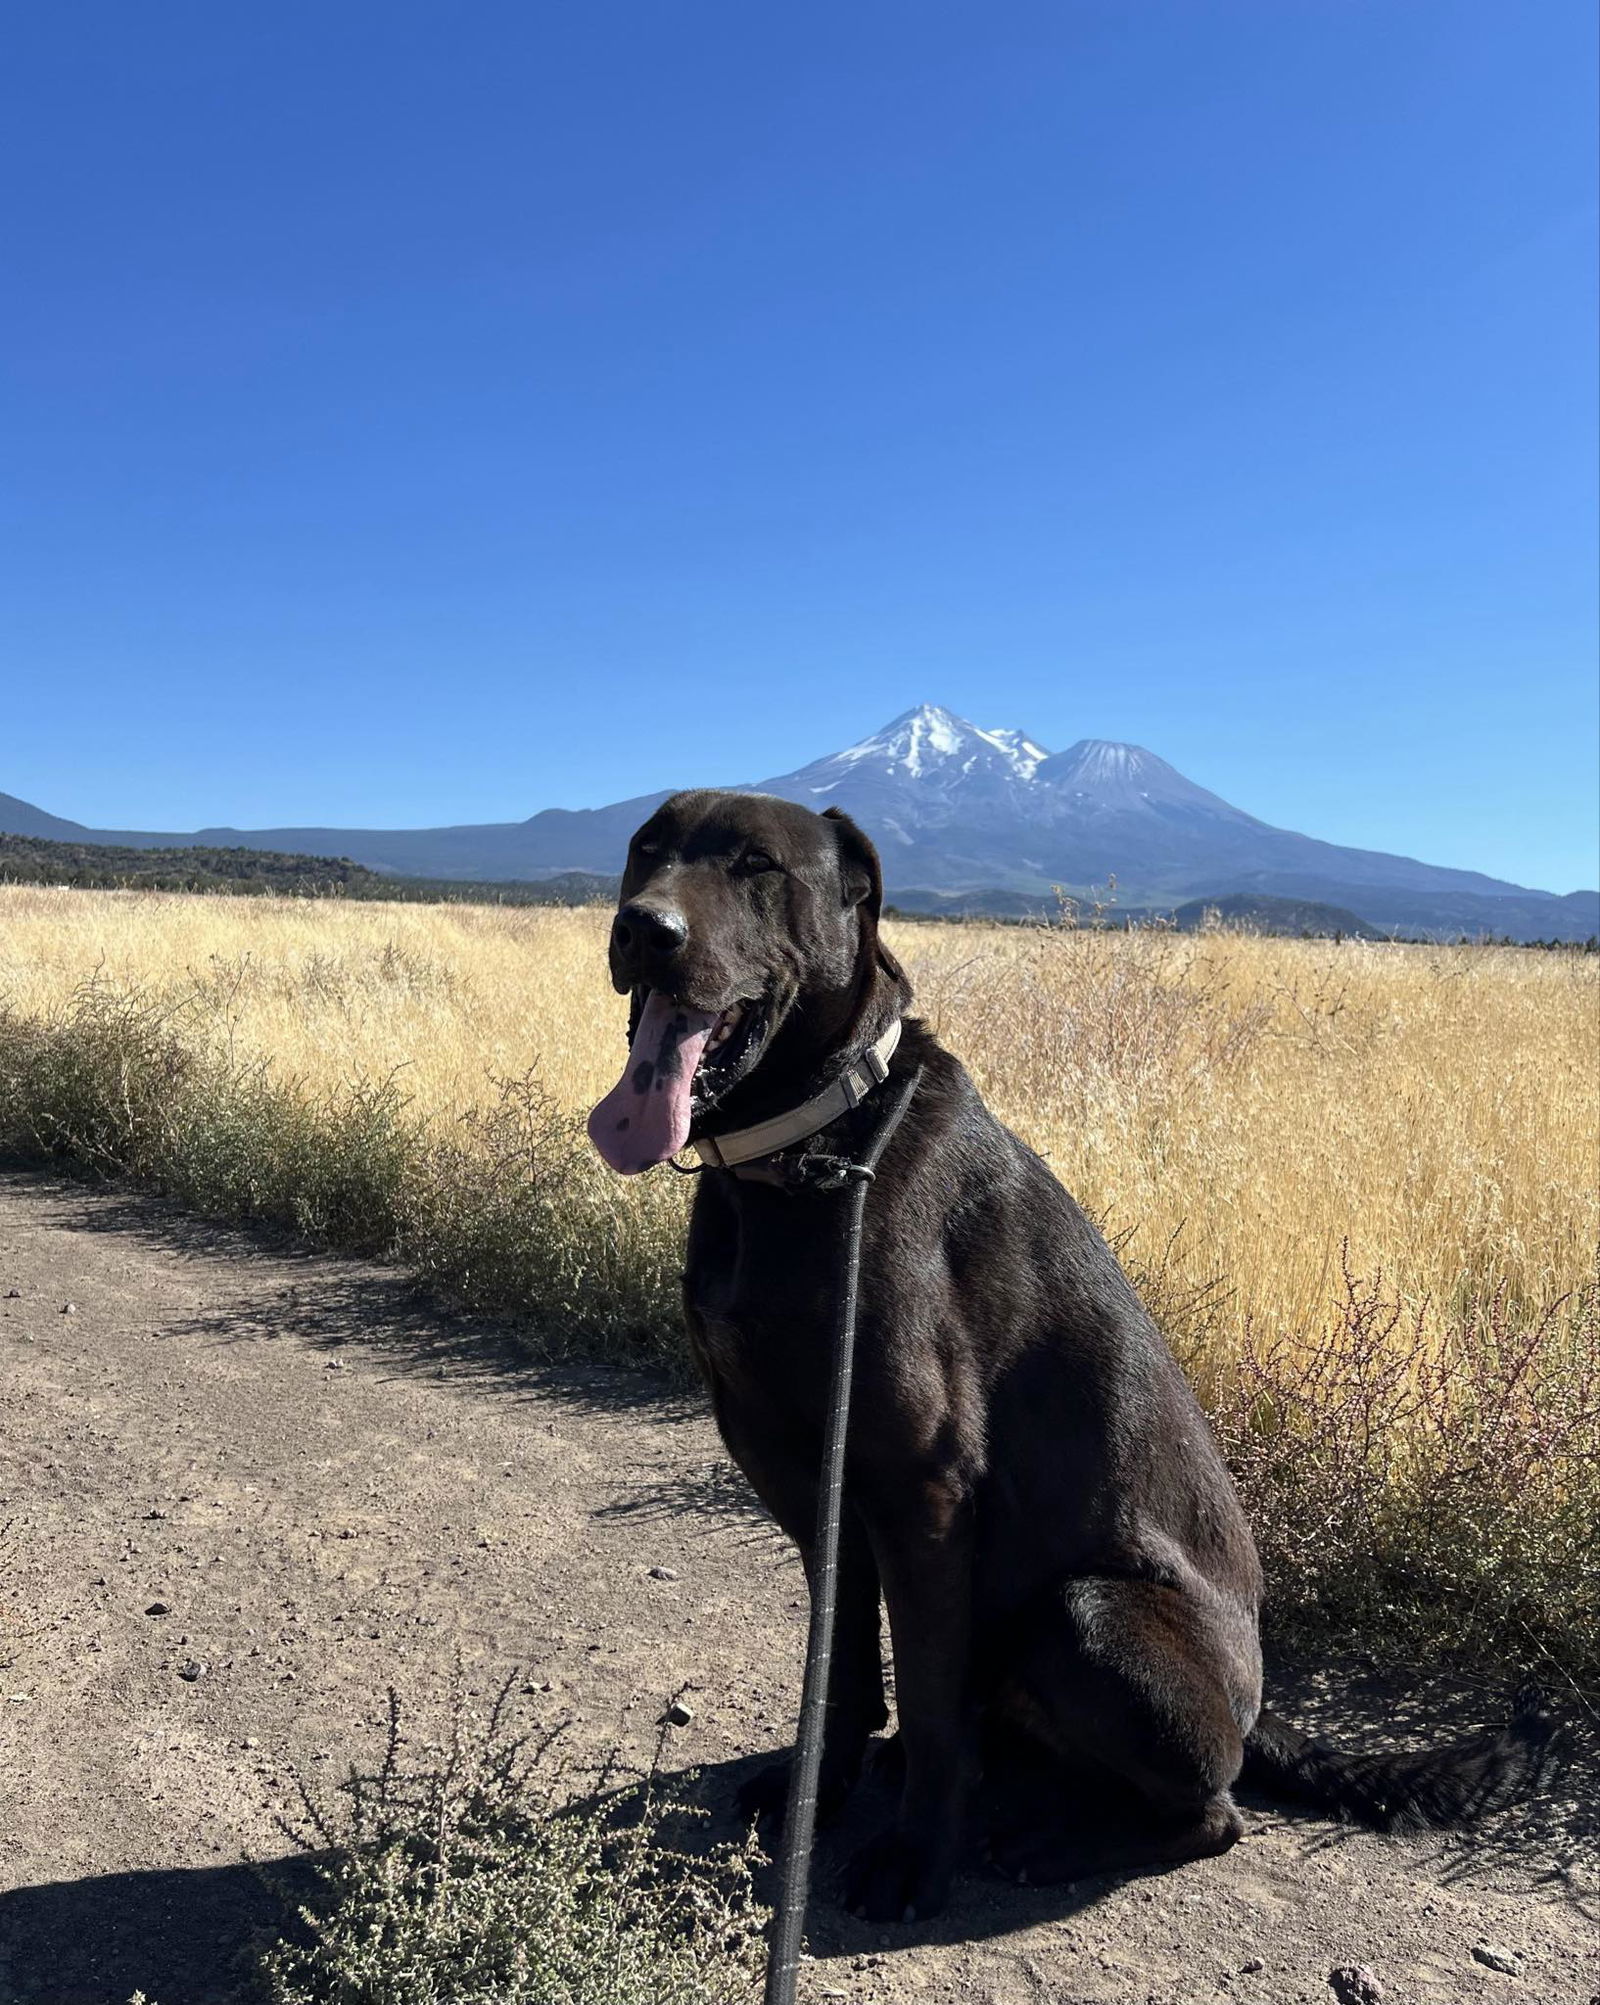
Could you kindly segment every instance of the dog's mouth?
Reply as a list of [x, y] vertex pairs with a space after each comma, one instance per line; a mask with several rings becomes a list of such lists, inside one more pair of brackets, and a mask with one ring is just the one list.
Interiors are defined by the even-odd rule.
[[753, 1069], [765, 1044], [770, 1015], [768, 1005], [759, 998], [737, 1000], [718, 1014], [691, 1082], [691, 1114], [697, 1117], [709, 1112], [732, 1086]]
[[716, 1012], [700, 1009], [653, 989], [644, 992], [622, 1078], [589, 1115], [589, 1137], [607, 1164], [622, 1175], [637, 1174], [671, 1158], [686, 1144], [693, 1121], [708, 1112], [756, 1063], [765, 1044], [770, 1023], [770, 1008], [759, 998], [740, 998]]

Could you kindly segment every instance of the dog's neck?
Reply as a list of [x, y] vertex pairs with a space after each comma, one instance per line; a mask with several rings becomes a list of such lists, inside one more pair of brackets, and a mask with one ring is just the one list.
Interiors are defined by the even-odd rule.
[[795, 1107], [765, 1121], [741, 1129], [703, 1136], [694, 1146], [704, 1166], [728, 1170], [747, 1177], [761, 1175], [761, 1167], [824, 1132], [854, 1110], [889, 1078], [889, 1063], [901, 1038], [902, 1021], [896, 1016], [883, 1036], [863, 1054], [861, 1061], [845, 1069], [833, 1084]]

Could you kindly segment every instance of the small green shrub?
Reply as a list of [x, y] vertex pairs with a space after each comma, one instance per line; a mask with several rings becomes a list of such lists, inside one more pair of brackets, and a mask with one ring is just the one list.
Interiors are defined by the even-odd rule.
[[659, 1177], [625, 1188], [598, 1164], [581, 1120], [559, 1107], [534, 1074], [498, 1082], [493, 1105], [466, 1114], [454, 1135], [427, 1138], [414, 1155], [398, 1255], [419, 1277], [470, 1308], [512, 1312], [537, 1330], [547, 1353], [683, 1360], [679, 1276], [686, 1207], [678, 1179]]
[[1303, 1334], [1251, 1346], [1212, 1396], [1213, 1417], [1250, 1515], [1268, 1576], [1270, 1621], [1290, 1640], [1357, 1635], [1378, 1654], [1415, 1658], [1447, 1651], [1523, 1674], [1552, 1670], [1581, 1685], [1600, 1677], [1600, 1289], [1591, 1287], [1519, 1327], [1507, 1319], [1503, 1294], [1445, 1317], [1425, 1302], [1411, 1310], [1345, 1266], [1341, 1312], [1315, 1343]]
[[227, 1046], [183, 1027], [183, 1007], [153, 1000], [137, 987], [119, 989], [97, 978], [85, 984], [56, 1016], [35, 1020], [0, 1009], [0, 1149], [13, 1156], [100, 1177], [123, 1176], [162, 1191], [204, 1216], [271, 1223], [296, 1231], [316, 1244], [356, 1252], [384, 1252], [397, 1237], [405, 1175], [418, 1146], [395, 1082], [360, 1083], [320, 1104], [265, 1065], [236, 1059]]
[[384, 1757], [373, 1773], [350, 1773], [337, 1811], [300, 1785], [298, 1811], [283, 1828], [313, 1858], [321, 1893], [300, 1908], [301, 1931], [265, 1952], [259, 1974], [272, 2005], [704, 2005], [744, 2005], [756, 1996], [766, 1918], [752, 1891], [749, 1849], [694, 1846], [696, 1814], [680, 1793], [663, 1786], [656, 1767], [626, 1790], [611, 1766], [580, 1797], [554, 1758], [556, 1736], [518, 1736], [510, 1725], [512, 1680], [482, 1721], [457, 1707], [448, 1743], [415, 1766], [392, 1691]]
[[146, 1181], [156, 1178], [174, 1146], [174, 1123], [196, 1097], [202, 1058], [173, 1028], [174, 1011], [137, 990], [117, 990], [97, 979], [83, 985], [63, 1011], [49, 1018], [28, 1018], [0, 1004], [0, 1146], [28, 1160], [59, 1162], [96, 1175], [128, 1174]]

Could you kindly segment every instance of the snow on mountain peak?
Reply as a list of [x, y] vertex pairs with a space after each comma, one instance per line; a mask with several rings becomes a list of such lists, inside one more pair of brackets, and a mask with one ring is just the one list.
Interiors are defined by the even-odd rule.
[[1034, 817], [1164, 812], [1172, 808], [1237, 814], [1141, 746], [1098, 739], [1083, 739], [1055, 755], [1017, 728], [985, 729], [941, 706], [925, 703], [900, 715], [876, 732], [836, 754], [814, 762], [773, 787], [816, 805], [843, 800], [879, 828], [901, 835], [903, 826], [943, 824], [951, 817], [1004, 811]]
[[1074, 773], [1087, 781], [1100, 783], [1125, 781], [1154, 761], [1153, 756], [1136, 745], [1086, 738], [1077, 742], [1063, 757], [1070, 762]]
[[869, 762], [889, 776], [903, 775], [910, 778], [954, 777], [952, 770], [968, 773], [977, 762], [1007, 769], [1018, 778], [1028, 780], [1047, 753], [1019, 730], [984, 730], [939, 705], [925, 703], [900, 715], [882, 729], [820, 764], [854, 766]]
[[1025, 732], [1015, 729], [1000, 729], [992, 731], [979, 731], [979, 735], [996, 746], [1012, 758], [1021, 777], [1031, 779], [1039, 764], [1050, 755], [1047, 750], [1030, 739]]

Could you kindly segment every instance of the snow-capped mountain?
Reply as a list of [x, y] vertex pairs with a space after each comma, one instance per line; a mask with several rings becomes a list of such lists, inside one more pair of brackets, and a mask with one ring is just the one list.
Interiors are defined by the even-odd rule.
[[1020, 730], [986, 731], [939, 706], [926, 704], [897, 717], [881, 731], [803, 770], [809, 776], [833, 774], [836, 778], [807, 778], [812, 792], [821, 794], [848, 777], [876, 770], [889, 779], [909, 779], [933, 787], [949, 787], [994, 778], [1029, 781], [1049, 754]]
[[883, 853], [886, 881], [894, 890], [962, 894], [982, 888], [1033, 895], [1059, 887], [1077, 895], [1114, 882], [1119, 903], [1158, 906], [1241, 893], [1346, 905], [1379, 927], [1495, 930], [1513, 924], [1508, 895], [1530, 903], [1518, 926], [1590, 929], [1589, 906], [1525, 891], [1485, 876], [1330, 844], [1264, 823], [1191, 781], [1146, 747], [1088, 738], [1052, 754], [1025, 732], [981, 728], [938, 706], [922, 705], [844, 751], [762, 784], [761, 789], [815, 805], [838, 804], [868, 827]]
[[1056, 883], [1080, 891], [1116, 875], [1120, 884], [1154, 896], [1182, 888], [1165, 880], [1187, 850], [1269, 831], [1140, 746], [1086, 739], [1054, 755], [1023, 730], [982, 728], [940, 707], [923, 704], [853, 747], [761, 784], [761, 789], [814, 806], [838, 805], [860, 820], [878, 841], [891, 885], [947, 892], [985, 887], [1017, 892], [1046, 890]]
[[922, 828], [947, 825], [950, 820], [1011, 812], [1025, 814], [1035, 776], [1049, 754], [1021, 731], [985, 731], [937, 705], [923, 705], [898, 717], [880, 731], [854, 745], [793, 772], [760, 783], [759, 788], [817, 808], [839, 806], [888, 835], [909, 842]]
[[1259, 826], [1263, 826], [1187, 779], [1171, 765], [1143, 747], [1098, 739], [1083, 739], [1059, 754], [1046, 756], [1037, 767], [1037, 780], [1061, 801], [1079, 803], [1081, 812], [1140, 811], [1151, 806], [1187, 807]]
[[889, 816], [911, 837], [917, 831], [956, 820], [977, 821], [1001, 811], [1012, 811], [1042, 826], [1066, 818], [1091, 819], [1103, 815], [1175, 808], [1263, 827], [1189, 780], [1143, 747], [1092, 738], [1053, 755], [1023, 730], [982, 728], [937, 705], [923, 705], [902, 715], [869, 738], [795, 772], [761, 783], [761, 789], [820, 806], [834, 803], [866, 817]]
[[[777, 794], [816, 809], [837, 805], [860, 821], [881, 848], [889, 895], [926, 905], [960, 898], [977, 907], [1049, 898], [1056, 886], [1079, 896], [1115, 878], [1121, 906], [1162, 906], [1242, 895], [1324, 903], [1347, 908], [1378, 929], [1506, 934], [1526, 938], [1584, 938], [1600, 930], [1600, 895], [1586, 891], [1563, 897], [1397, 856], [1337, 846], [1266, 824], [1206, 790], [1143, 747], [1091, 738], [1052, 753], [1022, 729], [980, 727], [939, 706], [924, 703], [841, 751], [741, 790]], [[190, 836], [90, 830], [0, 794], [0, 832], [151, 847], [189, 842], [346, 857], [394, 873], [471, 880], [535, 879], [563, 871], [618, 872], [632, 831], [670, 790], [590, 810], [547, 809], [520, 823], [393, 831], [337, 829], [203, 830]], [[685, 772], [681, 785], [716, 784], [715, 773]]]

